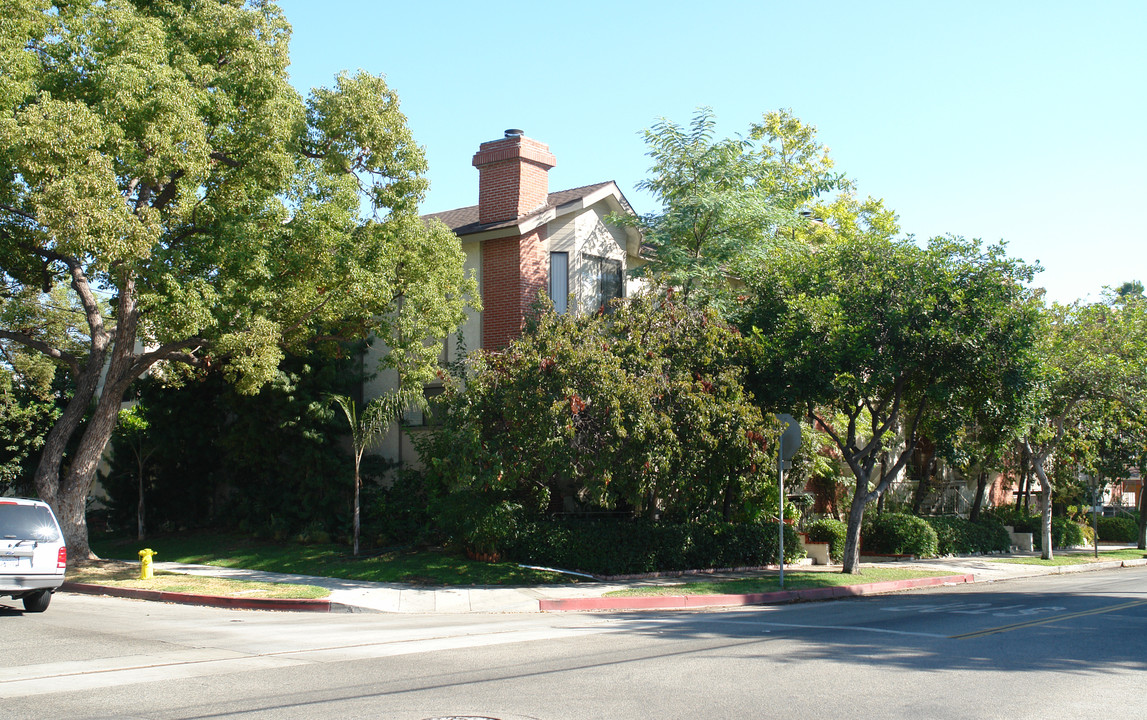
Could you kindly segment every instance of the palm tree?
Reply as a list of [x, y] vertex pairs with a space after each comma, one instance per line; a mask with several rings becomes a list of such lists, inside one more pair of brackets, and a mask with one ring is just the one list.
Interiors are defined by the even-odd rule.
[[331, 395], [329, 399], [342, 409], [350, 425], [354, 457], [353, 553], [357, 557], [359, 550], [360, 518], [360, 494], [361, 486], [360, 465], [364, 452], [381, 440], [390, 424], [408, 408], [425, 408], [426, 402], [422, 392], [405, 386], [370, 400], [360, 414], [354, 400], [344, 395]]

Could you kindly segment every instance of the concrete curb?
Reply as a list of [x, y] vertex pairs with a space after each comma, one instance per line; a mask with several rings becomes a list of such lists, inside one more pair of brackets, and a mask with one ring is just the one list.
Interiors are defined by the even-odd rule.
[[[1070, 566], [1030, 566], [1031, 572], [1000, 578], [985, 578], [977, 581], [974, 574], [957, 574], [917, 579], [755, 594], [627, 597], [598, 597], [528, 600], [515, 607], [514, 612], [530, 612], [532, 603], [537, 602], [536, 611], [555, 612], [606, 610], [627, 611], [728, 607], [818, 601], [883, 593], [947, 584], [994, 582], [1037, 576], [1147, 566], [1147, 558], [1101, 562]], [[59, 590], [65, 592], [234, 609], [306, 612], [343, 612], [347, 613], [390, 612], [373, 607], [323, 599], [310, 600], [298, 599], [243, 598], [157, 591], [71, 582], [65, 582]]]
[[286, 611], [303, 612], [352, 612], [356, 609], [325, 599], [254, 598], [244, 598], [172, 592], [98, 585], [82, 583], [66, 582], [60, 586], [60, 591], [81, 594], [100, 595], [188, 605], [206, 606], [230, 609]]
[[972, 574], [962, 574], [903, 580], [776, 592], [732, 595], [706, 595], [580, 598], [539, 601], [539, 609], [544, 612], [609, 610], [689, 609], [707, 607], [719, 607], [790, 603], [802, 601], [822, 600], [892, 592], [921, 587], [975, 582]]

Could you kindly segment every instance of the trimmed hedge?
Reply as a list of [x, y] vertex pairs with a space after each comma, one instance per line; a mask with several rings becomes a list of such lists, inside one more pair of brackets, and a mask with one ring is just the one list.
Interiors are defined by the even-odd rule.
[[[1090, 537], [1093, 533], [1091, 528], [1086, 527], [1061, 517], [1052, 517], [1052, 540], [1053, 548], [1067, 548], [1088, 545]], [[1042, 549], [1042, 530], [1038, 516], [1032, 530], [1035, 549]]]
[[847, 533], [847, 526], [845, 522], [830, 518], [821, 518], [810, 523], [806, 529], [809, 540], [813, 542], [828, 542], [830, 559], [835, 563], [842, 563]]
[[975, 522], [959, 517], [951, 516], [923, 518], [937, 534], [939, 555], [964, 555], [980, 553], [1007, 552], [1010, 548], [1010, 537], [1002, 522], [992, 519], [986, 519]]
[[[734, 524], [730, 523], [686, 524], [656, 523], [646, 520], [542, 520], [521, 524], [514, 535], [499, 551], [503, 559], [601, 575], [621, 575], [683, 570], [769, 565], [778, 562], [778, 533], [776, 524]], [[785, 560], [791, 562], [804, 555], [798, 537], [792, 526], [785, 525]]]
[[936, 531], [923, 519], [912, 515], [895, 513], [886, 514], [866, 517], [861, 532], [863, 553], [880, 554], [905, 554], [920, 557], [933, 557], [937, 555], [939, 542]]
[[1099, 539], [1103, 541], [1133, 543], [1138, 542], [1138, 525], [1132, 517], [1103, 517], [1098, 520]]
[[[1042, 520], [1040, 515], [1025, 515], [1011, 507], [994, 508], [983, 515], [1000, 521], [1005, 525], [1013, 525], [1015, 532], [1032, 532], [1035, 549], [1042, 549]], [[1092, 540], [1093, 532], [1092, 527], [1079, 524], [1062, 517], [1052, 517], [1052, 536], [1053, 548], [1065, 548], [1086, 545]], [[1101, 538], [1102, 536], [1102, 519], [1101, 521]]]

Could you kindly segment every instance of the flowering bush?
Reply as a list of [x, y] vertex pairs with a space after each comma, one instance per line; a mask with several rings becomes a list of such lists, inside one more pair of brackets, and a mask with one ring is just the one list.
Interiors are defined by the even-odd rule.
[[467, 378], [447, 389], [439, 411], [444, 425], [417, 440], [427, 478], [467, 500], [457, 504], [453, 535], [465, 534], [466, 514], [482, 515], [481, 508], [511, 503], [523, 518], [539, 518], [560, 513], [612, 512], [674, 522], [722, 521], [752, 523], [777, 512], [776, 486], [770, 481], [777, 431], [741, 387], [740, 337], [734, 330], [702, 313], [664, 301], [641, 298], [618, 303], [612, 312], [578, 317], [542, 311], [518, 340], [499, 353], [479, 353]]

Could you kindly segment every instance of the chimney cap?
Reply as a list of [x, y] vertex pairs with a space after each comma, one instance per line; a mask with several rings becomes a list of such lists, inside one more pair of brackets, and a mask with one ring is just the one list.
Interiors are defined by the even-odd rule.
[[504, 131], [505, 138], [513, 138], [520, 137], [524, 136], [524, 130], [511, 128]]

